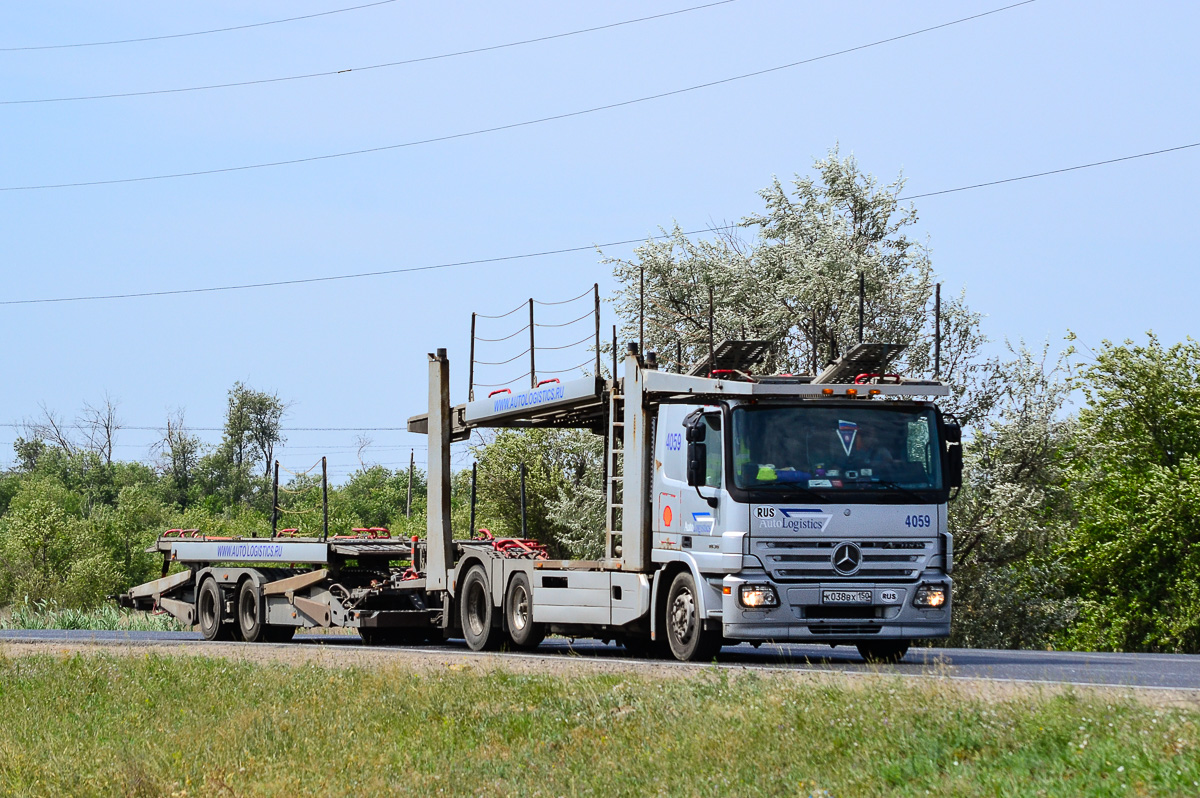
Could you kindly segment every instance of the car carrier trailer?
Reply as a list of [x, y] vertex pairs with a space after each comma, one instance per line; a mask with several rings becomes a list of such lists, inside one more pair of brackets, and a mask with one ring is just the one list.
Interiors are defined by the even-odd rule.
[[[869, 659], [899, 659], [913, 640], [946, 637], [950, 627], [953, 549], [945, 512], [949, 492], [961, 483], [961, 431], [928, 399], [949, 394], [945, 384], [886, 373], [904, 347], [860, 343], [817, 375], [750, 375], [768, 345], [760, 341], [726, 341], [688, 374], [659, 371], [654, 356], [630, 344], [620, 377], [549, 380], [518, 393], [503, 391], [452, 407], [446, 349], [429, 355], [429, 412], [409, 419], [409, 431], [428, 434], [428, 513], [425, 539], [395, 540], [380, 530], [318, 538], [212, 538], [198, 531], [168, 532], [153, 547], [164, 557], [163, 577], [120, 596], [123, 606], [169, 613], [186, 625], [198, 624], [206, 639], [282, 640], [299, 628], [354, 627], [366, 642], [421, 642], [463, 637], [471, 649], [535, 648], [548, 633], [618, 641], [633, 653], [670, 654], [681, 660], [709, 660], [723, 645], [795, 642], [854, 645]], [[453, 537], [450, 516], [450, 444], [481, 428], [583, 427], [603, 436], [606, 515], [603, 556], [597, 560], [552, 560], [538, 542], [479, 533]]]

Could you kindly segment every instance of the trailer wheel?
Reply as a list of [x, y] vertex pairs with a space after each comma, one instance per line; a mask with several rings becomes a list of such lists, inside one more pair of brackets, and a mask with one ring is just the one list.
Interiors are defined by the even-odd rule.
[[528, 577], [523, 573], [516, 573], [510, 583], [505, 600], [505, 616], [512, 645], [519, 650], [535, 650], [545, 637], [544, 625], [533, 622], [533, 609], [532, 594]]
[[265, 633], [267, 626], [263, 619], [262, 593], [251, 579], [245, 579], [241, 584], [237, 592], [236, 612], [238, 629], [243, 640], [251, 643], [265, 640]]
[[870, 663], [887, 664], [897, 663], [905, 656], [910, 644], [908, 640], [892, 640], [890, 641], [876, 641], [858, 644], [857, 648], [863, 659]]
[[476, 565], [470, 569], [462, 583], [461, 591], [459, 596], [460, 620], [464, 635], [469, 648], [475, 651], [493, 649], [498, 646], [500, 636], [493, 627], [493, 607], [486, 573], [481, 566]]
[[197, 615], [201, 632], [206, 640], [212, 641], [221, 640], [229, 640], [233, 638], [233, 628], [225, 612], [223, 590], [212, 577], [205, 579], [200, 588], [197, 600]]
[[705, 630], [699, 614], [697, 586], [690, 572], [682, 571], [674, 578], [669, 591], [666, 609], [666, 629], [668, 642], [673, 655], [680, 661], [710, 661], [720, 648], [720, 636]]

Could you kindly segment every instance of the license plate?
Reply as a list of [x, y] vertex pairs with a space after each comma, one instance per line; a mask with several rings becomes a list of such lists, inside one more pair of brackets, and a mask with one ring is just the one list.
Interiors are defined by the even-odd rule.
[[822, 593], [822, 603], [870, 604], [872, 600], [872, 595], [871, 591], [850, 591], [824, 590]]

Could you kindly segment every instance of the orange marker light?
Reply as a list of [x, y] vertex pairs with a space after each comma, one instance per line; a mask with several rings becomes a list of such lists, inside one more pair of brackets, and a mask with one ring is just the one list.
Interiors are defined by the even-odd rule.
[[822, 394], [827, 396], [831, 396], [834, 392], [832, 388], [825, 388], [823, 389], [822, 390]]
[[858, 390], [854, 388], [850, 388], [845, 391], [847, 395], [852, 397], [857, 396]]
[[723, 586], [723, 594], [726, 595], [731, 595], [732, 593], [732, 588], [729, 586]]
[[869, 395], [872, 396], [876, 396], [880, 394], [882, 392], [878, 389], [870, 389], [869, 391]]

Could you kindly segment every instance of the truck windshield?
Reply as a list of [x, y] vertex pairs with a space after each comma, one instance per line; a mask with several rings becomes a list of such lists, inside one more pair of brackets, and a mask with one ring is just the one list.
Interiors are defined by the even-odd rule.
[[940, 459], [935, 410], [927, 408], [889, 407], [883, 402], [871, 405], [830, 407], [813, 405], [737, 407], [732, 410], [732, 460], [734, 485], [741, 490], [774, 495], [802, 489], [823, 494], [888, 490], [925, 495], [941, 489]]

